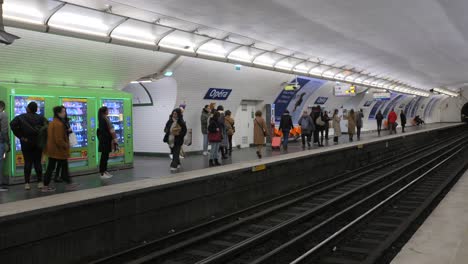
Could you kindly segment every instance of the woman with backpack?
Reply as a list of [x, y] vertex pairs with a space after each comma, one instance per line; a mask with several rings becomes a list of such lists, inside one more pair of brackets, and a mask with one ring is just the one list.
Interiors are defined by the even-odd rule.
[[99, 143], [98, 150], [101, 154], [99, 166], [99, 171], [101, 179], [109, 179], [113, 177], [107, 170], [109, 156], [111, 152], [116, 150], [118, 146], [118, 142], [116, 134], [113, 126], [108, 116], [109, 112], [108, 107], [104, 106], [98, 110], [98, 128], [97, 132]]
[[49, 186], [52, 174], [55, 169], [57, 164], [60, 164], [61, 168], [61, 177], [66, 183], [66, 190], [75, 190], [78, 185], [73, 184], [69, 174], [68, 159], [70, 156], [70, 148], [69, 139], [65, 122], [65, 118], [66, 110], [64, 106], [57, 106], [53, 108], [54, 117], [53, 120], [48, 126], [47, 141], [45, 152], [48, 157], [48, 164], [44, 179], [44, 185], [41, 192], [51, 192], [55, 191], [55, 188]]
[[164, 131], [165, 133], [164, 142], [168, 144], [171, 150], [172, 157], [172, 161], [170, 167], [171, 172], [175, 172], [181, 167], [180, 158], [180, 153], [182, 146], [184, 142], [184, 138], [187, 133], [187, 128], [184, 120], [182, 115], [182, 111], [179, 107], [173, 110], [173, 111], [166, 124]]
[[208, 140], [211, 147], [210, 155], [209, 164], [210, 167], [215, 166], [219, 166], [221, 165], [218, 160], [218, 153], [222, 139], [223, 141], [222, 127], [219, 121], [221, 115], [218, 111], [214, 111], [212, 116], [209, 120], [208, 131]]

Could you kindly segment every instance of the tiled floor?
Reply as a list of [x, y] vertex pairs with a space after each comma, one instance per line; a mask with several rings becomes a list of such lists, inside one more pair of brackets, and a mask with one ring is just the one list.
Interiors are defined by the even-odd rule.
[[[75, 177], [74, 181], [80, 184], [79, 189], [84, 189], [95, 188], [107, 185], [115, 184], [150, 178], [171, 177], [169, 170], [170, 159], [163, 157], [136, 157], [134, 163], [134, 168], [111, 172], [114, 176], [112, 179], [103, 181], [97, 174]], [[9, 191], [5, 192], [0, 192], [0, 204], [10, 202], [34, 198], [53, 194], [41, 194], [34, 183], [31, 190], [25, 191], [22, 185], [11, 186]], [[182, 167], [181, 172], [202, 169], [208, 167], [208, 158], [202, 155], [194, 155], [187, 154], [186, 158], [182, 160]], [[231, 158], [223, 162], [226, 164], [240, 163], [246, 161], [257, 160], [255, 149], [251, 148], [234, 150]], [[448, 124], [429, 124], [422, 127], [408, 127], [407, 132], [413, 131], [441, 127]], [[300, 142], [290, 142], [288, 153], [303, 151]], [[264, 156], [269, 157], [282, 155], [284, 152], [267, 148], [266, 152]], [[367, 140], [378, 138], [377, 133], [363, 133], [361, 141], [365, 142]], [[63, 184], [54, 184], [57, 188], [56, 193], [60, 193], [65, 192]], [[340, 139], [340, 144], [345, 144], [349, 142], [347, 135], [343, 135]], [[387, 135], [389, 131], [383, 131], [382, 138]], [[332, 139], [325, 144], [333, 144]], [[311, 148], [318, 148], [316, 145]]]

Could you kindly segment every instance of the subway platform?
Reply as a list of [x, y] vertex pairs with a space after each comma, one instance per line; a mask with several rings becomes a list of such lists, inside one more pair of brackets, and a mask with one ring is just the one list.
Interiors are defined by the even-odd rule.
[[[178, 174], [169, 173], [169, 167], [170, 161], [169, 157], [161, 157], [135, 156], [134, 168], [115, 171], [111, 171], [114, 177], [108, 180], [101, 180], [97, 174], [92, 174], [74, 177], [74, 181], [80, 185], [79, 190], [94, 188], [145, 179], [156, 179], [164, 177], [173, 177]], [[57, 194], [67, 192], [62, 184], [54, 184], [57, 188], [56, 192], [44, 194], [40, 192], [37, 188], [33, 188], [29, 191], [25, 191], [22, 185], [11, 186], [8, 192], [0, 192], [0, 204], [10, 202]], [[199, 154], [192, 154], [188, 153], [186, 158], [182, 160], [182, 169], [178, 172], [186, 172], [208, 168], [208, 158]], [[247, 161], [257, 160], [256, 151], [253, 147], [243, 149], [235, 149], [232, 154], [232, 157], [227, 160], [222, 161], [224, 165], [240, 163]], [[345, 146], [351, 143], [365, 143], [369, 140], [375, 140], [384, 139], [390, 136], [388, 131], [384, 130], [380, 137], [374, 132], [364, 132], [361, 136], [361, 141], [357, 141], [355, 136], [354, 142], [349, 142], [348, 135], [344, 134], [339, 140], [339, 146]], [[438, 123], [436, 124], [427, 124], [423, 126], [416, 126], [408, 127], [405, 134], [401, 134], [401, 128], [398, 129], [398, 134], [392, 136], [404, 135], [413, 132], [429, 129], [435, 129], [453, 125], [452, 123]], [[297, 142], [290, 142], [288, 150], [288, 153], [295, 153], [305, 151], [302, 147], [299, 138]], [[270, 157], [274, 157], [285, 154], [284, 151], [273, 150], [270, 148], [265, 148], [265, 152], [264, 159]], [[334, 146], [331, 136], [330, 140], [324, 142], [325, 148], [320, 148], [313, 144], [311, 148], [306, 148], [306, 150], [312, 150], [325, 151], [330, 146]]]
[[[264, 159], [258, 160], [253, 149], [238, 150], [233, 155], [232, 164], [207, 169], [207, 158], [200, 155], [188, 156], [183, 162], [185, 171], [171, 175], [168, 170], [169, 158], [140, 158], [136, 160], [134, 169], [118, 171], [110, 182], [102, 182], [97, 175], [92, 175], [74, 178], [82, 185], [80, 191], [43, 195], [34, 191], [26, 192], [19, 186], [15, 186], [7, 193], [1, 193], [6, 197], [0, 207], [0, 256], [9, 263], [86, 263], [145, 243], [234, 212], [291, 191], [379, 161], [384, 158], [395, 157], [405, 151], [410, 151], [431, 141], [444, 139], [447, 132], [465, 132], [465, 125], [458, 123], [428, 125], [410, 128], [406, 134], [388, 135], [386, 131], [381, 138], [372, 133], [364, 134], [361, 141], [348, 142], [343, 136], [341, 144], [303, 151], [299, 143], [292, 144], [288, 155], [278, 151], [269, 151]], [[23, 254], [27, 248], [29, 254]]]
[[[156, 179], [166, 177], [174, 177], [178, 175], [169, 172], [170, 159], [168, 155], [164, 157], [135, 156], [134, 168], [115, 171], [111, 171], [114, 177], [108, 180], [101, 180], [98, 174], [91, 174], [74, 177], [74, 181], [79, 184], [78, 190], [82, 190], [146, 179]], [[57, 188], [56, 192], [43, 194], [36, 188], [36, 184], [32, 184], [31, 190], [25, 191], [23, 185], [10, 186], [9, 191], [5, 192], [0, 192], [0, 204], [46, 196], [67, 192], [62, 183], [54, 184]], [[208, 168], [208, 157], [198, 154], [192, 154], [188, 153], [186, 158], [181, 160], [182, 166], [180, 172], [188, 172]], [[337, 147], [344, 146], [351, 144], [362, 144], [366, 143], [370, 140], [383, 140], [389, 137], [389, 131], [383, 130], [379, 138], [376, 131], [364, 131], [361, 137], [361, 141], [357, 141], [354, 135], [354, 142], [349, 142], [348, 135], [344, 134], [339, 140]], [[243, 149], [234, 149], [231, 159], [220, 161], [225, 165], [235, 164], [258, 159], [254, 148], [247, 148]], [[423, 126], [415, 126], [407, 127], [405, 134], [401, 133], [401, 127], [397, 129], [399, 133], [390, 137], [397, 137], [415, 132], [419, 132], [430, 129], [436, 129], [455, 125], [452, 123], [437, 123], [435, 124], [427, 124]], [[324, 142], [325, 147], [319, 147], [313, 144], [311, 148], [306, 148], [306, 151], [313, 150], [316, 152], [326, 151], [330, 146], [335, 146], [331, 135], [329, 140]], [[302, 147], [300, 137], [297, 142], [292, 141], [289, 143], [288, 154], [305, 151]], [[265, 153], [264, 158], [277, 157], [286, 154], [284, 151], [274, 150], [270, 148], [265, 148]]]

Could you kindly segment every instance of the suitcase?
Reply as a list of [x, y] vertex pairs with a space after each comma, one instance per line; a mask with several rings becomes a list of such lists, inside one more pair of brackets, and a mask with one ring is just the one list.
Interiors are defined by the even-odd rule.
[[280, 137], [273, 137], [272, 140], [272, 149], [277, 149], [279, 150], [281, 146], [282, 140], [282, 138]]

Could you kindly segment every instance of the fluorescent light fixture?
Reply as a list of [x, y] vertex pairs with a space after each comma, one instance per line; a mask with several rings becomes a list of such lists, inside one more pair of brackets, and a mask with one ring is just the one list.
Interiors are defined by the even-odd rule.
[[35, 24], [43, 24], [45, 15], [41, 12], [38, 8], [25, 5], [18, 4], [13, 1], [8, 1], [3, 4], [4, 13], [3, 17], [10, 20], [28, 23]]
[[241, 62], [252, 63], [252, 61], [255, 57], [264, 51], [253, 48], [247, 47], [244, 46], [237, 49], [232, 52], [228, 55], [228, 59]]
[[140, 82], [136, 81], [133, 81], [130, 83], [134, 84], [138, 84]]
[[227, 55], [229, 51], [239, 47], [239, 45], [230, 43], [224, 41], [218, 40], [211, 40], [206, 43], [200, 46], [196, 52], [202, 55], [220, 58], [226, 58]]
[[151, 83], [154, 81], [150, 80], [141, 80], [143, 81], [139, 81], [139, 83]]
[[295, 72], [307, 74], [308, 73], [308, 69], [298, 68], [296, 67], [293, 71]]
[[49, 22], [49, 26], [55, 28], [82, 33], [95, 35], [102, 36], [107, 36], [108, 32], [110, 29], [110, 25], [105, 24], [102, 19], [91, 17], [85, 16], [80, 14], [68, 12], [58, 12], [53, 16]]
[[179, 31], [175, 31], [164, 37], [159, 43], [159, 46], [164, 48], [183, 51], [186, 52], [194, 53], [196, 48], [203, 43], [210, 39], [210, 38], [198, 35], [191, 33]]
[[459, 96], [459, 94], [447, 89], [441, 88], [433, 88], [433, 91], [438, 92], [438, 93], [450, 96], [455, 97]]
[[127, 37], [121, 36], [112, 36], [113, 39], [116, 39], [131, 42], [143, 44], [150, 45], [155, 45], [157, 44], [153, 41], [139, 39]]
[[285, 56], [268, 52], [270, 53], [266, 53], [259, 56], [253, 61], [254, 64], [269, 67], [274, 67], [276, 63], [279, 59], [283, 58]]

